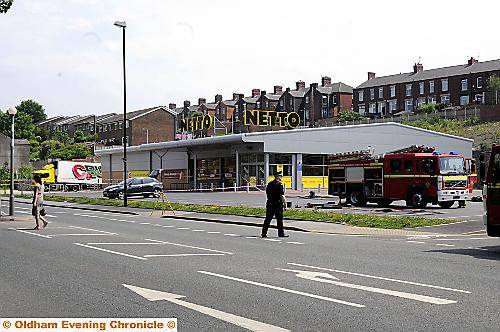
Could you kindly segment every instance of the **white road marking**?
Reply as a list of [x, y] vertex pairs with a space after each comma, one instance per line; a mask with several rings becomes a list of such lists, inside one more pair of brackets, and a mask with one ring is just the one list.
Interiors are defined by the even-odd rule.
[[71, 226], [67, 226], [69, 227], [79, 229], [91, 231], [102, 233], [113, 235], [116, 235], [116, 233], [109, 232], [95, 229], [88, 228], [76, 226], [69, 225]]
[[188, 230], [191, 228], [185, 227], [181, 227], [176, 229], [180, 230]]
[[358, 276], [370, 278], [395, 282], [414, 285], [419, 286], [445, 290], [458, 292], [470, 294], [472, 292], [458, 289], [449, 288], [427, 284], [420, 283], [390, 278], [375, 276], [358, 273], [332, 269], [326, 268], [307, 265], [296, 263], [286, 263], [289, 265], [311, 268], [321, 270], [328, 271], [345, 274]]
[[197, 229], [195, 230], [191, 230], [194, 232], [205, 232], [205, 230]]
[[222, 232], [214, 231], [211, 231], [206, 233], [210, 234], [219, 234]]
[[200, 247], [190, 246], [188, 245], [175, 243], [157, 240], [151, 239], [144, 239], [147, 241], [151, 241], [159, 243], [167, 244], [175, 246], [185, 247], [195, 249], [207, 251], [212, 252], [214, 252], [226, 254], [232, 254], [234, 253], [222, 251], [218, 250], [210, 249]]
[[238, 236], [240, 235], [229, 233], [223, 235], [228, 236], [235, 237], [233, 236]]
[[264, 238], [265, 241], [277, 242], [281, 242], [282, 241], [278, 239], [274, 239]]
[[488, 249], [475, 247], [467, 247], [467, 249], [472, 249], [477, 250], [488, 251]]
[[225, 254], [209, 253], [202, 253], [194, 254], [188, 253], [190, 254], [158, 254], [148, 255], [144, 255], [144, 257], [177, 257], [196, 256], [225, 256]]
[[259, 237], [252, 236], [248, 236], [244, 238], [249, 239], [255, 239]]
[[143, 257], [136, 256], [128, 254], [110, 250], [92, 246], [84, 244], [78, 243], [73, 243], [76, 245], [84, 247], [89, 248], [96, 250], [110, 253], [123, 256], [137, 259], [142, 260], [147, 260], [147, 258]]
[[397, 297], [433, 304], [438, 304], [440, 305], [457, 303], [457, 301], [447, 299], [432, 297], [424, 295], [410, 293], [361, 285], [360, 285], [337, 281], [339, 279], [327, 273], [322, 272], [310, 271], [283, 269], [276, 268], [279, 270], [296, 273], [297, 277], [318, 282], [327, 283], [343, 287], [355, 289]]
[[444, 244], [439, 243], [434, 245], [438, 246], [451, 247], [455, 247], [455, 245], [445, 244]]
[[424, 244], [426, 243], [421, 241], [417, 241], [409, 240], [411, 241], [407, 241], [405, 242], [412, 243]]
[[19, 232], [28, 234], [41, 237], [46, 238], [50, 238], [48, 239], [52, 238], [51, 236], [40, 234], [29, 232], [25, 230], [18, 229], [12, 228], [8, 228], [11, 230], [17, 231]]
[[163, 225], [157, 224], [152, 225], [155, 227], [160, 227]]
[[150, 223], [148, 222], [142, 222], [139, 224], [144, 225], [150, 225]]
[[481, 233], [485, 234], [487, 232], [484, 230], [476, 230], [478, 231], [474, 231], [462, 233], [464, 235], [470, 235], [474, 234], [478, 235], [475, 233]]
[[224, 275], [214, 273], [205, 271], [197, 271], [200, 273], [217, 277], [249, 284], [258, 286], [277, 290], [290, 293], [304, 296], [323, 300], [360, 308], [364, 308], [366, 306], [359, 304], [345, 301], [314, 294], [303, 292], [285, 288], [248, 280], [243, 279]]
[[75, 233], [71, 234], [72, 233], [68, 234], [50, 234], [49, 236], [53, 237], [60, 236], [106, 236], [115, 235], [117, 234], [112, 234], [94, 233]]
[[122, 285], [127, 288], [150, 301], [159, 301], [164, 300], [193, 310], [215, 318], [252, 331], [269, 332], [287, 332], [289, 330], [250, 319], [239, 316], [196, 304], [187, 302], [179, 299], [184, 298], [184, 296], [143, 288], [125, 284]]
[[121, 243], [113, 242], [99, 242], [97, 243], [87, 243], [87, 245], [161, 245], [161, 243], [143, 242], [124, 242], [126, 243], [119, 242]]
[[288, 241], [285, 243], [300, 245], [304, 245], [304, 243], [293, 241]]

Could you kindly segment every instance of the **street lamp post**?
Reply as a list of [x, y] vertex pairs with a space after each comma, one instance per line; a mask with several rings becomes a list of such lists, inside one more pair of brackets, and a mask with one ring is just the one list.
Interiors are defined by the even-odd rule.
[[123, 113], [123, 175], [124, 185], [123, 198], [124, 206], [127, 206], [127, 180], [128, 176], [127, 171], [127, 130], [126, 107], [126, 78], [125, 55], [125, 35], [126, 21], [115, 21], [114, 25], [122, 29], [122, 42], [123, 52], [122, 50], [123, 58], [123, 78], [124, 90]]
[[11, 134], [10, 157], [10, 195], [9, 214], [10, 216], [14, 216], [14, 148], [15, 136], [14, 119], [17, 112], [16, 108], [12, 107], [10, 107], [7, 112], [10, 116], [11, 120]]

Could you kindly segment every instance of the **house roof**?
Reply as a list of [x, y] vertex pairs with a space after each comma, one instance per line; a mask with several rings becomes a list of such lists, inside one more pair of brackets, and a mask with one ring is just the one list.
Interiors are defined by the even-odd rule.
[[[137, 118], [141, 117], [147, 114], [155, 111], [161, 109], [170, 113], [174, 115], [176, 115], [175, 111], [171, 110], [164, 106], [157, 106], [153, 107], [129, 112], [126, 115], [127, 120], [133, 120]], [[123, 120], [123, 114], [115, 114], [95, 121], [102, 124], [107, 123], [119, 122]]]
[[492, 71], [496, 71], [500, 70], [500, 59], [474, 63], [470, 65], [466, 64], [425, 70], [416, 73], [410, 72], [378, 77], [368, 80], [356, 87], [357, 89], [380, 86], [401, 83], [403, 83], [433, 79], [470, 74]]
[[233, 99], [235, 100], [228, 100], [222, 101], [223, 104], [227, 106], [235, 106], [237, 102], [237, 99]]
[[301, 88], [298, 90], [293, 90], [289, 91], [291, 95], [295, 98], [303, 98], [307, 92], [308, 92], [310, 88], [308, 87], [306, 88]]
[[336, 82], [338, 83], [329, 84], [325, 86], [320, 86], [317, 88], [320, 92], [325, 94], [338, 93], [345, 93], [352, 94], [354, 89], [350, 86], [342, 82]]
[[61, 120], [67, 117], [63, 116], [55, 116], [39, 122], [38, 121], [37, 125], [41, 125], [49, 123], [53, 123]]
[[245, 97], [244, 96], [243, 101], [249, 104], [254, 104], [258, 101], [259, 97]]
[[219, 103], [209, 103], [205, 104], [207, 108], [207, 109], [212, 110], [216, 109], [218, 104]]
[[268, 99], [272, 101], [279, 101], [280, 98], [283, 93], [276, 94], [270, 93], [268, 93], [264, 96]]

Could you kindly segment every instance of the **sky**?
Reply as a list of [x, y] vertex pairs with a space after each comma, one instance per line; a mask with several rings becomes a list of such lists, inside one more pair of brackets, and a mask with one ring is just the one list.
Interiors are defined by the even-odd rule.
[[0, 111], [27, 99], [33, 99], [44, 106], [49, 116], [64, 115], [104, 114], [123, 111], [122, 38], [121, 30], [112, 24], [117, 20], [126, 20], [127, 111], [174, 103], [181, 106], [185, 99], [196, 105], [199, 97], [212, 102], [216, 94], [222, 94], [224, 99], [231, 99], [233, 92], [249, 95], [254, 87], [271, 92], [274, 85], [293, 88], [299, 79], [308, 84], [321, 81], [321, 75], [331, 76], [334, 82], [341, 81], [354, 87], [366, 81], [368, 70], [380, 76], [411, 71], [414, 63], [420, 60], [426, 69], [466, 63], [471, 55], [482, 61], [500, 58], [500, 48], [497, 37], [500, 1], [424, 0], [410, 2], [398, 0], [356, 1], [310, 0], [306, 1], [258, 0], [175, 0], [15, 0], [11, 9], [0, 18]]

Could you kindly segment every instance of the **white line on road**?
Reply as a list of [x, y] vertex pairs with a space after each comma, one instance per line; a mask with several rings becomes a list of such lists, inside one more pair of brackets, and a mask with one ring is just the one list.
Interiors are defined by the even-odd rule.
[[188, 230], [191, 228], [185, 227], [181, 227], [176, 229], [180, 230]]
[[233, 277], [214, 273], [205, 271], [197, 271], [200, 273], [217, 277], [249, 284], [258, 286], [277, 290], [290, 293], [304, 296], [323, 300], [360, 308], [364, 308], [366, 306], [359, 304], [345, 301], [313, 294], [294, 290], [267, 284], [252, 281]]
[[337, 278], [327, 273], [322, 272], [298, 270], [284, 269], [276, 268], [279, 270], [296, 273], [297, 277], [313, 281], [331, 284], [343, 287], [361, 290], [381, 294], [408, 299], [427, 303], [443, 305], [457, 303], [457, 301], [440, 298], [432, 297], [424, 295], [379, 288], [368, 286], [354, 284], [338, 281]]
[[73, 243], [76, 245], [84, 247], [89, 248], [96, 250], [110, 253], [123, 256], [137, 259], [142, 260], [147, 260], [147, 258], [136, 256], [128, 254], [110, 250], [105, 249], [88, 245], [79, 243]]
[[205, 230], [197, 229], [195, 230], [191, 230], [194, 232], [205, 232]]
[[326, 268], [307, 265], [303, 264], [295, 263], [288, 263], [288, 265], [292, 265], [297, 266], [317, 269], [320, 270], [328, 271], [345, 274], [358, 276], [376, 279], [389, 281], [419, 286], [445, 290], [458, 292], [470, 294], [471, 292], [469, 291], [438, 286], [433, 285], [414, 282], [383, 277], [369, 275], [358, 273], [345, 271]]
[[211, 308], [188, 302], [179, 299], [186, 297], [185, 296], [148, 289], [130, 285], [122, 284], [125, 287], [129, 289], [150, 301], [159, 301], [164, 300], [190, 309], [218, 319], [255, 332], [288, 332], [289, 330], [250, 319], [221, 311]]
[[102, 233], [113, 235], [116, 235], [116, 233], [109, 232], [95, 229], [88, 228], [76, 226], [69, 225], [71, 226], [67, 226], [69, 227], [79, 229], [91, 231]]
[[150, 225], [150, 223], [148, 222], [142, 222], [139, 224], [144, 225]]
[[145, 255], [144, 257], [177, 257], [196, 256], [225, 256], [225, 254], [209, 253], [200, 253], [198, 254], [161, 254]]
[[304, 243], [293, 241], [287, 241], [286, 243], [290, 244], [303, 245], [304, 245]]
[[421, 241], [417, 241], [409, 240], [411, 241], [407, 241], [405, 242], [412, 243], [424, 244], [426, 243]]
[[438, 243], [434, 245], [438, 246], [451, 247], [455, 247], [455, 245], [445, 244]]
[[231, 236], [232, 237], [238, 236], [240, 235], [229, 233], [223, 235], [227, 236]]
[[104, 236], [117, 235], [112, 233], [111, 234], [93, 233], [72, 233], [66, 234], [66, 233], [64, 234], [50, 234], [48, 235], [52, 237], [61, 236]]
[[211, 231], [206, 233], [210, 234], [219, 234], [222, 232], [214, 231]]
[[168, 228], [172, 228], [175, 226], [168, 225], [164, 225], [161, 227]]
[[167, 244], [175, 246], [185, 247], [195, 249], [208, 251], [212, 252], [216, 252], [226, 254], [232, 254], [234, 253], [222, 251], [218, 250], [210, 249], [200, 247], [190, 246], [188, 245], [175, 243], [157, 240], [151, 239], [144, 239], [147, 241], [151, 241], [159, 243]]
[[276, 242], [281, 242], [281, 240], [277, 239], [272, 239], [266, 238], [268, 239], [264, 238], [265, 241]]
[[87, 245], [162, 245], [162, 243], [143, 242], [126, 242], [124, 243], [120, 242], [121, 243], [113, 242], [100, 242], [98, 243], [87, 243]]
[[12, 228], [8, 228], [11, 230], [17, 231], [19, 232], [28, 234], [41, 237], [46, 238], [50, 238], [48, 239], [52, 238], [51, 236], [40, 234], [29, 232], [25, 230]]

